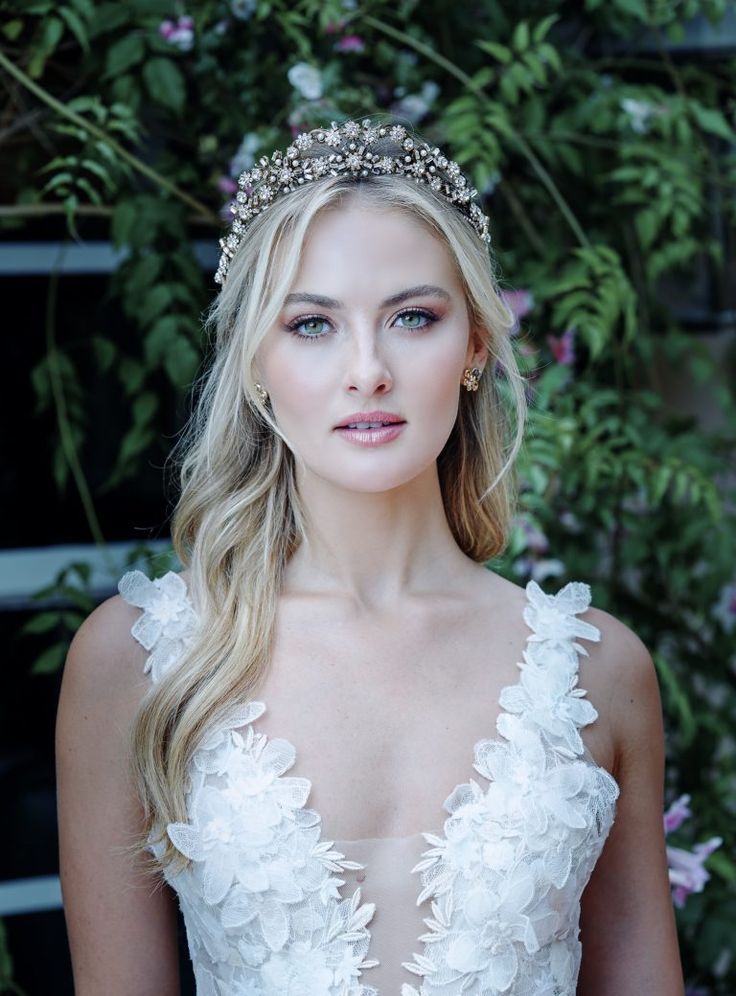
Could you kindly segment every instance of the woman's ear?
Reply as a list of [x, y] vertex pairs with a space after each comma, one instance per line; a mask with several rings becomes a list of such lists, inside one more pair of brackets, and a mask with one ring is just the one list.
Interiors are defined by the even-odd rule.
[[488, 348], [486, 344], [486, 334], [476, 326], [471, 328], [466, 356], [466, 367], [476, 367], [483, 370], [488, 360]]

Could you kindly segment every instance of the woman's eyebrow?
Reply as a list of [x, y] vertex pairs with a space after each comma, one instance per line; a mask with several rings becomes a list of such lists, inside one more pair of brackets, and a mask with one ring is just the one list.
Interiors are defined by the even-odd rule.
[[[401, 291], [381, 302], [380, 308], [390, 307], [399, 304], [408, 299], [418, 297], [437, 297], [450, 301], [450, 293], [438, 286], [425, 284]], [[333, 298], [304, 292], [288, 294], [284, 301], [284, 306], [307, 303], [326, 308], [339, 309], [344, 307], [343, 303]]]

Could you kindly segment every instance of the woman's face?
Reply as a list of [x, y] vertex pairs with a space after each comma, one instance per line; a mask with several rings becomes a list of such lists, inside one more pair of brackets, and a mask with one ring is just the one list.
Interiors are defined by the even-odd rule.
[[421, 223], [399, 212], [386, 212], [356, 205], [324, 213], [314, 221], [306, 241], [298, 274], [285, 300], [278, 322], [270, 329], [256, 354], [257, 379], [268, 390], [276, 420], [303, 464], [299, 472], [313, 475], [352, 491], [381, 492], [406, 484], [433, 466], [455, 423], [464, 368], [485, 363], [486, 351], [472, 336], [464, 294], [449, 253]]

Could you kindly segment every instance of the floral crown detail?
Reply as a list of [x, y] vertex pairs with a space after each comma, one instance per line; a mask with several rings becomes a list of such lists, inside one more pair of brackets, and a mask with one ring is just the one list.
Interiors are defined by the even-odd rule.
[[249, 222], [277, 199], [305, 184], [327, 177], [343, 175], [356, 178], [381, 175], [402, 175], [426, 184], [458, 208], [484, 243], [490, 243], [489, 220], [475, 200], [477, 191], [463, 174], [458, 164], [444, 156], [439, 149], [411, 135], [404, 126], [375, 124], [366, 119], [359, 123], [351, 119], [339, 125], [332, 121], [330, 128], [318, 128], [299, 134], [285, 152], [274, 151], [270, 159], [263, 155], [257, 165], [241, 174], [238, 181], [238, 192], [230, 210], [235, 216], [230, 233], [220, 240], [222, 252], [214, 282], [222, 284]]

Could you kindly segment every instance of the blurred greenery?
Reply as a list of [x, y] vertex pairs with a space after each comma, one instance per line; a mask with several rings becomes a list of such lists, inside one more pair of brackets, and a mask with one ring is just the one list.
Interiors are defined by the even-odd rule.
[[[666, 714], [669, 800], [688, 792], [694, 815], [676, 836], [683, 847], [718, 834], [725, 843], [708, 862], [713, 879], [677, 913], [684, 963], [692, 993], [725, 996], [736, 991], [732, 928], [736, 915], [733, 817], [736, 812], [736, 651], [734, 328], [718, 321], [733, 281], [736, 210], [736, 47], [706, 51], [688, 42], [696, 26], [718, 28], [734, 8], [724, 0], [599, 0], [551, 5], [537, 0], [451, 4], [438, 0], [241, 0], [180, 3], [140, 0], [37, 2], [7, 0], [2, 5], [0, 68], [5, 82], [0, 223], [19, 237], [32, 219], [59, 212], [75, 239], [91, 217], [107, 223], [112, 242], [127, 251], [108, 288], [136, 333], [122, 345], [94, 328], [86, 342], [63, 347], [55, 341], [53, 293], [47, 319], [45, 359], [31, 372], [39, 412], [54, 411], [58, 428], [54, 473], [58, 489], [77, 489], [93, 540], [105, 544], [84, 470], [90, 394], [79, 356], [93, 356], [96, 382], [109, 386], [131, 417], [103, 491], [119, 488], [147, 463], [164, 459], [170, 440], [162, 429], [165, 399], [184, 396], [198, 373], [204, 349], [200, 315], [216, 289], [194, 258], [192, 238], [217, 239], [235, 178], [260, 155], [285, 145], [300, 130], [377, 111], [392, 111], [450, 150], [472, 176], [490, 214], [502, 286], [521, 319], [515, 340], [533, 404], [528, 440], [520, 460], [521, 512], [507, 553], [494, 567], [522, 582], [533, 576], [552, 588], [577, 578], [591, 583], [595, 603], [627, 622], [649, 646], [658, 669]], [[74, 563], [39, 598], [62, 594], [70, 608], [40, 611], [25, 630], [49, 637], [35, 671], [59, 668], [71, 634], [91, 605], [88, 565]], [[699, 328], [685, 314], [705, 287], [711, 296]], [[673, 377], [688, 387], [672, 394]]]

